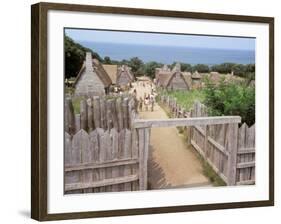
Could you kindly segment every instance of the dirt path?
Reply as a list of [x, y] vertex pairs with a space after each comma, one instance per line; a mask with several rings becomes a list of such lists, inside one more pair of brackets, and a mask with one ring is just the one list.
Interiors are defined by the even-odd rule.
[[[150, 145], [151, 143], [148, 168], [148, 180], [150, 189], [170, 188], [186, 186], [185, 187], [203, 186], [210, 185], [208, 178], [203, 175], [202, 166], [192, 149], [188, 148], [182, 135], [181, 137], [176, 127], [167, 128], [151, 128], [151, 138]], [[140, 117], [145, 119], [152, 118], [168, 118], [164, 110], [156, 103], [153, 112], [149, 111], [144, 111], [140, 112]], [[143, 97], [145, 92], [147, 94], [151, 92], [151, 88], [148, 84], [144, 87], [140, 85], [134, 84], [134, 87], [137, 91], [137, 97]]]

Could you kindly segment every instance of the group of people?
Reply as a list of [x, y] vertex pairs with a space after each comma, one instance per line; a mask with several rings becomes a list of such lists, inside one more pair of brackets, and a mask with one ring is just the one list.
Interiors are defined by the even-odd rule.
[[133, 94], [137, 102], [136, 107], [137, 110], [142, 111], [149, 111], [149, 109], [152, 113], [154, 110], [155, 103], [156, 91], [153, 87], [152, 83], [141, 82], [137, 82], [136, 85], [141, 86], [148, 90], [148, 91], [145, 92], [143, 97], [141, 97], [137, 94], [137, 90], [135, 89], [133, 89]]
[[139, 102], [139, 110], [142, 111], [143, 111], [143, 105], [146, 112], [147, 111], [149, 110], [149, 105], [152, 113], [154, 110], [155, 101], [155, 97], [154, 94], [144, 94], [144, 98], [140, 97]]

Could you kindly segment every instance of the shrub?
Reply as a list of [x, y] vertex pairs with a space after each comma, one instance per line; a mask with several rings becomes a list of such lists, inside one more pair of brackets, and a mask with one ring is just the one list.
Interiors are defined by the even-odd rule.
[[233, 83], [226, 83], [222, 81], [217, 85], [215, 85], [208, 80], [206, 83], [206, 87], [203, 90], [205, 94], [204, 103], [209, 109], [209, 114], [213, 116], [232, 115], [238, 115], [242, 117], [242, 122], [246, 122], [250, 126], [255, 123], [255, 88], [253, 87], [242, 84], [240, 85]]

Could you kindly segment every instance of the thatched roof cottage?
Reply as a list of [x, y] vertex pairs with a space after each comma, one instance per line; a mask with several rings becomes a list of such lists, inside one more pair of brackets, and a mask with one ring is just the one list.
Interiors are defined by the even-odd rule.
[[108, 64], [104, 64], [102, 65], [105, 70], [109, 76], [112, 82], [112, 85], [116, 85], [117, 79], [118, 66], [116, 65]]
[[116, 84], [120, 86], [125, 86], [134, 81], [134, 76], [132, 72], [131, 73], [131, 68], [125, 65], [122, 65], [122, 66], [118, 68], [116, 80]]
[[75, 91], [75, 95], [85, 95], [89, 96], [94, 95], [103, 95], [109, 92], [109, 87], [112, 83], [112, 81], [100, 62], [96, 59], [93, 59], [92, 56], [91, 52], [87, 52], [86, 54], [86, 58], [74, 83]]
[[181, 68], [180, 63], [177, 63], [171, 71], [164, 66], [163, 67], [162, 69], [157, 71], [158, 72], [156, 80], [157, 85], [166, 89], [171, 90], [189, 90], [191, 89], [190, 80], [190, 73], [182, 72], [181, 73]]

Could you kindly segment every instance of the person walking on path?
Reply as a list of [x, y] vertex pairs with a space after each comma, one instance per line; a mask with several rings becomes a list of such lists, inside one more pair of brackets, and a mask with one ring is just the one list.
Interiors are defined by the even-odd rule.
[[139, 110], [142, 111], [143, 104], [143, 100], [140, 96], [139, 105]]
[[148, 111], [149, 99], [149, 97], [147, 96], [144, 101], [145, 106], [145, 110]]
[[155, 100], [153, 93], [150, 97], [151, 108], [151, 112], [155, 111], [154, 110], [154, 106]]

